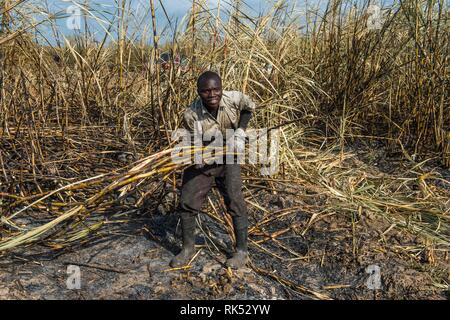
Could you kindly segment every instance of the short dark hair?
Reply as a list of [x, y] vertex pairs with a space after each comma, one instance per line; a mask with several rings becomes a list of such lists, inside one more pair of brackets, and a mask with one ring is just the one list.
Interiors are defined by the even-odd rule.
[[222, 81], [220, 76], [216, 72], [210, 71], [206, 71], [199, 76], [197, 82], [197, 88], [199, 87], [201, 83], [210, 79], [218, 80], [221, 84]]

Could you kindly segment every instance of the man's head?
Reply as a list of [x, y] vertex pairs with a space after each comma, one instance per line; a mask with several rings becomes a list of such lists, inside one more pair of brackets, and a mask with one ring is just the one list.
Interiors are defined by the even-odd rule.
[[207, 71], [200, 75], [197, 81], [197, 91], [202, 101], [204, 106], [205, 106], [209, 109], [213, 109], [214, 110], [218, 108], [222, 97], [222, 82], [220, 76], [216, 73], [211, 71]]

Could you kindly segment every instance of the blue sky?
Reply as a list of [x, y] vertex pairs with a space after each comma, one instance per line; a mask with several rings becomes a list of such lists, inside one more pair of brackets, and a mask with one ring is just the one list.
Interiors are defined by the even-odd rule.
[[[32, 0], [37, 6], [42, 8], [51, 13], [58, 13], [58, 18], [56, 21], [56, 30], [66, 36], [70, 36], [84, 30], [84, 21], [79, 19], [81, 29], [67, 27], [76, 20], [70, 20], [69, 15], [75, 12], [83, 3], [87, 2], [91, 10], [95, 16], [88, 16], [89, 29], [94, 33], [96, 38], [99, 39], [105, 34], [106, 29], [117, 13], [118, 4], [123, 0]], [[129, 36], [132, 37], [136, 30], [151, 35], [151, 17], [149, 14], [149, 0], [127, 0], [130, 4], [130, 12], [133, 17], [130, 21]], [[173, 25], [182, 23], [183, 19], [189, 11], [192, 5], [192, 0], [161, 0], [167, 14], [171, 20]], [[245, 13], [251, 16], [257, 16], [278, 0], [243, 0], [242, 8]], [[156, 14], [159, 32], [168, 28], [168, 21], [160, 5], [159, 0], [154, 0], [156, 7]], [[38, 27], [40, 33], [46, 38], [53, 42], [54, 38], [52, 29], [48, 23]], [[207, 5], [213, 14], [217, 13], [218, 0], [207, 0]], [[221, 0], [222, 18], [226, 18], [226, 13], [229, 6], [230, 0]], [[301, 5], [305, 0], [285, 0], [290, 5]], [[36, 20], [42, 20], [46, 15], [42, 13], [36, 15]], [[116, 35], [117, 19], [114, 23], [111, 33]], [[320, 2], [320, 0], [309, 0], [309, 3], [315, 3]]]
[[[113, 27], [111, 31], [113, 38], [117, 31], [117, 20], [113, 19], [117, 14], [118, 3], [123, 2], [120, 0], [31, 0], [39, 7], [52, 13], [59, 13], [59, 17], [56, 21], [56, 30], [65, 36], [70, 36], [84, 30], [84, 21], [81, 19], [76, 20], [81, 22], [79, 31], [69, 28], [70, 22], [74, 22], [74, 19], [70, 20], [69, 15], [80, 8], [80, 4], [87, 3], [95, 16], [88, 16], [89, 29], [93, 33], [95, 38], [100, 39], [104, 36], [106, 30], [112, 21], [114, 21]], [[144, 34], [149, 37], [148, 41], [151, 41], [151, 17], [149, 14], [149, 0], [127, 0], [130, 5], [129, 13], [133, 16], [130, 20], [128, 34], [129, 38], [135, 38], [137, 33]], [[172, 29], [175, 24], [181, 25], [184, 16], [188, 13], [192, 5], [192, 0], [161, 0], [162, 3], [172, 23]], [[279, 2], [279, 0], [242, 0], [243, 3], [242, 8], [245, 13], [251, 16], [256, 16], [272, 7], [274, 3]], [[168, 21], [163, 10], [159, 4], [160, 0], [154, 0], [156, 7], [156, 14], [158, 25], [158, 33], [166, 29], [166, 36], [170, 35], [171, 31], [168, 27]], [[38, 27], [39, 32], [52, 43], [55, 41], [52, 29], [49, 24], [45, 24]], [[300, 13], [305, 5], [306, 0], [284, 0], [290, 6], [295, 6], [296, 12]], [[327, 0], [307, 0], [309, 7], [325, 7]], [[207, 0], [208, 6], [212, 13], [215, 15], [217, 11], [217, 5], [219, 0]], [[231, 0], [221, 0], [222, 17], [226, 19], [226, 13]], [[42, 13], [35, 15], [37, 20], [41, 20], [46, 15]], [[382, 2], [392, 0], [379, 0]]]

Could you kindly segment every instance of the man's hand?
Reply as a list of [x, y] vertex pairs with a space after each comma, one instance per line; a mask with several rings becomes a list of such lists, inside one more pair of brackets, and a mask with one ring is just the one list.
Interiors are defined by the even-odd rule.
[[[230, 139], [232, 139], [231, 144], [228, 145], [235, 145], [238, 152], [244, 152], [245, 148], [245, 144], [246, 134], [243, 128], [238, 128]], [[228, 144], [229, 140], [227, 143]]]

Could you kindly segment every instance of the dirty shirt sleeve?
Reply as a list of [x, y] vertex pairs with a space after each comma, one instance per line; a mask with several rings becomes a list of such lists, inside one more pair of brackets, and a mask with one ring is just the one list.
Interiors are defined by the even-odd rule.
[[194, 125], [196, 120], [195, 115], [195, 114], [191, 109], [187, 109], [184, 113], [183, 117], [182, 126], [183, 128], [187, 130], [192, 134], [194, 133]]
[[256, 106], [252, 99], [247, 95], [241, 92], [236, 93], [237, 103], [240, 111], [244, 111], [243, 110], [247, 111], [254, 112], [256, 108]]

